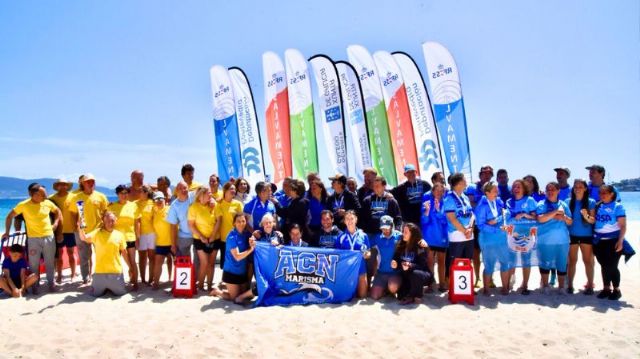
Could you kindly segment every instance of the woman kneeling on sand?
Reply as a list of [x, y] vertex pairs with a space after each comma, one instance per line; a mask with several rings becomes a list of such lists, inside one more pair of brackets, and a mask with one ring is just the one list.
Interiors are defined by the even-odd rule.
[[247, 269], [247, 259], [253, 252], [255, 248], [255, 240], [249, 240], [251, 233], [247, 231], [247, 222], [244, 213], [239, 213], [234, 216], [234, 229], [228, 234], [226, 242], [227, 243], [225, 255], [226, 257], [224, 266], [222, 279], [227, 285], [227, 289], [222, 291], [215, 287], [211, 290], [210, 295], [220, 297], [226, 300], [231, 300], [235, 301], [240, 295], [243, 300], [251, 297], [249, 286], [249, 281]]

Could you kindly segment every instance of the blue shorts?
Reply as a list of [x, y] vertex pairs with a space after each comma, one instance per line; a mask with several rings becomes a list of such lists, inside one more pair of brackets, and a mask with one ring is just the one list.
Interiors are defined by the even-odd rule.
[[542, 244], [538, 243], [538, 255], [539, 263], [538, 265], [540, 269], [555, 269], [559, 272], [567, 272], [567, 262], [569, 250], [569, 243], [561, 244]]
[[155, 249], [155, 254], [158, 255], [164, 256], [171, 255], [171, 246], [156, 246]]
[[75, 233], [63, 233], [63, 239], [61, 243], [56, 242], [56, 248], [61, 248], [65, 247], [70, 248], [76, 247]]

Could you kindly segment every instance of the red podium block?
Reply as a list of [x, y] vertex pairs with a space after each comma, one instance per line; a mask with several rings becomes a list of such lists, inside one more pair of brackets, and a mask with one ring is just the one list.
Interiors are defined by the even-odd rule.
[[449, 301], [454, 304], [461, 302], [466, 302], [474, 306], [474, 292], [473, 288], [474, 282], [474, 274], [470, 259], [464, 259], [456, 258], [451, 265], [449, 279]]
[[174, 297], [182, 297], [191, 298], [196, 292], [196, 282], [195, 269], [189, 256], [178, 256], [174, 266], [174, 278], [172, 291]]

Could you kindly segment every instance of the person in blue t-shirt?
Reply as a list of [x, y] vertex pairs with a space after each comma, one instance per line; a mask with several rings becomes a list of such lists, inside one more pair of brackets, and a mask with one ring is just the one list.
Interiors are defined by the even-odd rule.
[[[590, 166], [585, 167], [589, 172], [589, 178], [588, 189], [590, 198], [594, 199], [596, 202], [600, 201], [599, 191], [601, 186], [605, 184], [604, 177], [605, 179], [606, 172], [604, 167], [600, 165], [595, 164]], [[616, 201], [619, 202], [622, 200], [620, 194], [614, 186], [614, 191], [616, 195]]]
[[430, 271], [434, 274], [434, 265], [437, 264], [438, 268], [438, 284], [440, 292], [445, 292], [447, 288], [445, 268], [447, 248], [449, 244], [447, 230], [447, 221], [443, 201], [445, 193], [445, 186], [437, 181], [433, 186], [430, 197], [424, 201], [422, 210], [421, 223], [422, 234], [430, 249], [428, 253], [428, 262]]
[[558, 278], [559, 288], [559, 294], [564, 294], [564, 287], [565, 277], [567, 273], [567, 263], [570, 241], [568, 228], [573, 222], [570, 210], [566, 203], [558, 200], [558, 195], [560, 187], [557, 182], [551, 182], [546, 185], [546, 199], [539, 202], [536, 212], [538, 222], [542, 224], [538, 230], [538, 241], [537, 245], [539, 264], [539, 268], [542, 279], [542, 289], [545, 294], [549, 294], [549, 274], [551, 269], [556, 269]]
[[378, 248], [379, 263], [379, 267], [375, 275], [370, 293], [370, 297], [375, 300], [380, 299], [387, 290], [393, 296], [397, 292], [401, 284], [401, 280], [396, 269], [392, 268], [391, 266], [397, 242], [401, 239], [402, 233], [394, 229], [393, 217], [384, 215], [380, 220], [380, 227], [381, 233], [376, 234], [371, 241], [371, 246]]
[[591, 219], [595, 216], [595, 208], [596, 202], [589, 195], [587, 188], [587, 182], [582, 179], [575, 179], [571, 193], [571, 197], [566, 201], [572, 214], [573, 222], [569, 228], [570, 240], [570, 244], [568, 270], [568, 285], [567, 292], [571, 294], [574, 290], [573, 282], [575, 275], [578, 256], [578, 250], [580, 250], [587, 278], [584, 294], [589, 295], [593, 294], [594, 263], [593, 246], [593, 227]]
[[463, 193], [467, 186], [464, 174], [460, 173], [455, 173], [449, 177], [449, 183], [451, 187], [451, 191], [446, 196], [443, 203], [444, 209], [447, 219], [447, 228], [449, 243], [446, 268], [447, 275], [452, 262], [457, 258], [463, 258], [472, 259], [474, 254], [473, 229], [474, 216], [472, 207], [468, 197]]
[[[187, 183], [182, 181], [177, 184], [175, 189], [176, 197], [171, 204], [166, 219], [166, 221], [172, 225], [172, 243], [175, 243], [176, 248], [173, 249], [177, 256], [192, 256], [192, 249], [194, 238], [188, 223], [188, 211], [190, 206], [194, 201], [193, 192], [189, 192]], [[197, 255], [194, 255], [194, 267], [199, 268], [199, 259]]]
[[509, 185], [509, 178], [508, 173], [506, 169], [499, 169], [496, 174], [496, 178], [498, 185], [498, 190], [500, 199], [505, 203], [508, 199], [512, 197], [511, 189]]
[[272, 195], [272, 189], [269, 183], [261, 181], [257, 183], [255, 189], [257, 195], [244, 206], [243, 211], [247, 216], [249, 225], [253, 230], [257, 230], [261, 229], [260, 223], [265, 214], [269, 213], [275, 217], [276, 211], [275, 205], [269, 200]]
[[[517, 179], [512, 184], [512, 191], [513, 197], [507, 201], [507, 208], [510, 213], [510, 217], [509, 224], [517, 226], [521, 225], [526, 228], [532, 224], [537, 222], [537, 214], [536, 216], [537, 203], [533, 198], [529, 196], [529, 190], [523, 179]], [[519, 288], [521, 295], [529, 295], [528, 283], [531, 269], [531, 252], [517, 254], [521, 261], [523, 279]], [[515, 269], [510, 272], [515, 275]]]
[[311, 245], [316, 247], [325, 248], [334, 248], [337, 238], [343, 233], [334, 223], [334, 213], [330, 210], [324, 210], [321, 214], [321, 227], [320, 231], [316, 233], [310, 244]]
[[538, 202], [545, 199], [545, 193], [540, 190], [539, 182], [538, 181], [536, 177], [532, 175], [527, 175], [523, 177], [523, 179], [528, 189], [529, 195], [530, 196], [537, 202]]
[[563, 167], [553, 168], [556, 173], [556, 179], [560, 186], [560, 190], [558, 195], [558, 199], [564, 201], [568, 200], [571, 195], [571, 187], [568, 182], [568, 180], [571, 174], [570, 169], [565, 166], [561, 166]]
[[15, 298], [25, 296], [28, 288], [32, 286], [37, 282], [38, 278], [35, 273], [28, 274], [29, 267], [26, 260], [23, 257], [24, 247], [18, 244], [12, 244], [9, 249], [9, 255], [4, 260], [2, 264], [2, 274], [0, 277], [0, 288], [8, 294]]
[[482, 256], [484, 267], [483, 273], [484, 295], [489, 295], [489, 288], [492, 274], [499, 264], [500, 275], [502, 284], [501, 294], [506, 296], [509, 292], [509, 281], [512, 267], [514, 269], [515, 257], [509, 248], [507, 243], [506, 220], [508, 213], [503, 202], [498, 196], [498, 188], [496, 183], [489, 181], [483, 187], [484, 195], [474, 210], [479, 230], [479, 243], [482, 250]]
[[356, 251], [360, 251], [362, 254], [362, 258], [359, 270], [359, 276], [357, 288], [357, 296], [362, 299], [366, 297], [368, 289], [366, 259], [370, 258], [370, 243], [367, 234], [356, 227], [358, 221], [358, 217], [354, 211], [350, 210], [345, 213], [345, 221], [346, 229], [344, 233], [338, 237], [334, 248]]
[[414, 304], [420, 304], [422, 301], [424, 286], [430, 286], [433, 279], [433, 274], [428, 270], [427, 257], [428, 248], [423, 248], [421, 244], [421, 233], [418, 226], [410, 222], [403, 225], [402, 238], [397, 244], [391, 264], [391, 268], [397, 269], [401, 277], [401, 284], [397, 294], [400, 301], [399, 305]]
[[251, 256], [255, 248], [255, 240], [249, 240], [251, 233], [247, 231], [247, 221], [244, 213], [239, 213], [234, 216], [234, 228], [228, 235], [226, 241], [225, 262], [223, 272], [222, 281], [226, 283], [227, 289], [222, 291], [215, 287], [211, 290], [210, 295], [220, 297], [226, 300], [235, 301], [238, 296], [242, 295], [243, 300], [248, 297], [247, 292], [251, 292], [249, 285], [247, 258]]
[[626, 232], [626, 213], [624, 208], [621, 203], [616, 202], [617, 198], [615, 188], [610, 185], [601, 185], [599, 195], [601, 201], [596, 204], [594, 226], [594, 249], [595, 255], [601, 267], [601, 271], [603, 282], [603, 290], [598, 294], [598, 298], [607, 298], [610, 300], [617, 300], [621, 297], [620, 284], [620, 272], [618, 268], [618, 263], [622, 253], [623, 247], [623, 243]]

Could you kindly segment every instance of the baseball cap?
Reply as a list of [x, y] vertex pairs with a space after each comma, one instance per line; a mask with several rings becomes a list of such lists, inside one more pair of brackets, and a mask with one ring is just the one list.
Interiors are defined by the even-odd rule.
[[393, 222], [393, 218], [387, 215], [383, 216], [382, 216], [380, 220], [380, 229], [388, 228], [392, 228], [394, 224]]
[[343, 174], [339, 173], [334, 176], [329, 178], [330, 181], [336, 181], [340, 182], [344, 184], [346, 184], [347, 180], [346, 176]]
[[153, 200], [156, 201], [161, 200], [165, 200], [165, 196], [164, 196], [163, 192], [159, 191], [157, 191], [153, 193]]
[[406, 164], [404, 167], [404, 171], [405, 173], [411, 171], [416, 171], [416, 169], [414, 165], [412, 164]]
[[603, 166], [597, 164], [593, 164], [593, 165], [585, 167], [585, 169], [590, 170], [592, 169], [597, 171], [600, 172], [604, 172], [605, 170]]
[[571, 173], [571, 172], [569, 168], [565, 166], [561, 166], [553, 169], [555, 170], [553, 171], [562, 171], [566, 172], [570, 177]]
[[89, 173], [87, 175], [86, 173], [82, 179], [82, 182], [90, 181], [94, 181], [95, 183], [95, 176], [93, 174]]

